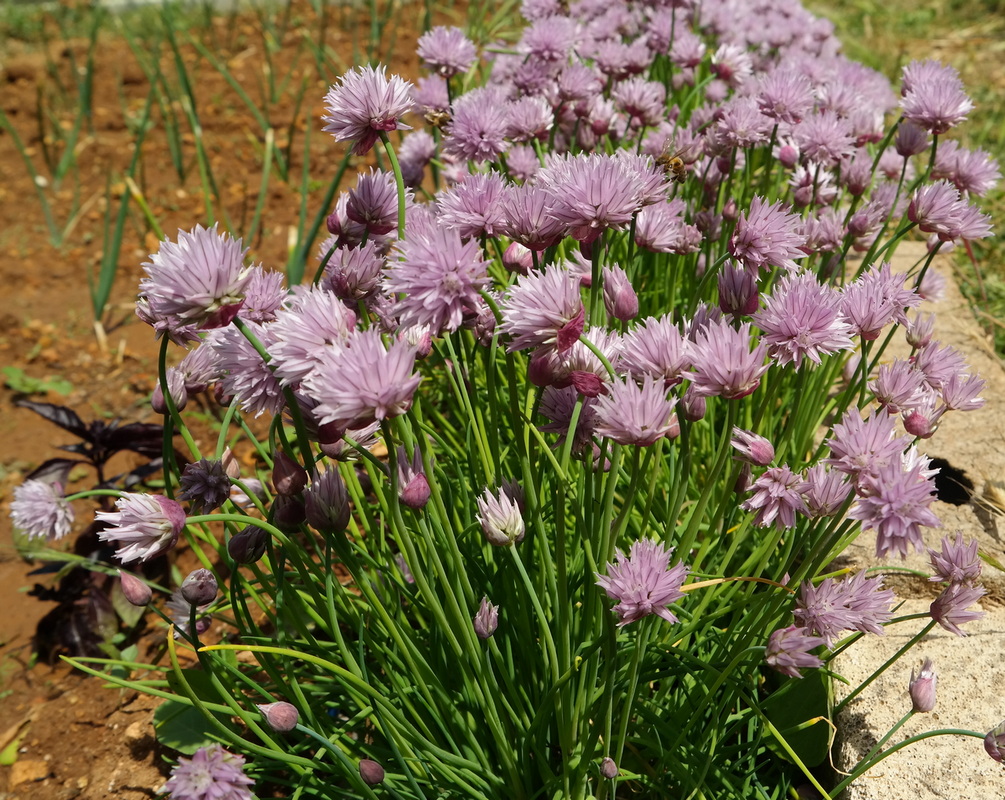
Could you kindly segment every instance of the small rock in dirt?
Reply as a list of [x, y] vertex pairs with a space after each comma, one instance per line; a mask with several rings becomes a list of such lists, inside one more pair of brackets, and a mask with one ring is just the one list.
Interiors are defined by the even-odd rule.
[[41, 781], [49, 776], [51, 771], [49, 764], [44, 761], [38, 760], [18, 760], [11, 766], [9, 776], [9, 786], [12, 788], [24, 783]]

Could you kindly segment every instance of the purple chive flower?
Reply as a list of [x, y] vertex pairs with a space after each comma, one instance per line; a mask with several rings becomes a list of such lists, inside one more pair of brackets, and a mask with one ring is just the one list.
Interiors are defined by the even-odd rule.
[[197, 346], [189, 352], [178, 365], [177, 370], [184, 378], [186, 394], [190, 396], [197, 394], [206, 390], [210, 384], [217, 379], [218, 373], [215, 362], [215, 354], [210, 346]]
[[598, 436], [606, 437], [619, 444], [646, 447], [677, 429], [676, 419], [673, 414], [676, 398], [667, 398], [664, 383], [647, 376], [640, 385], [631, 380], [623, 381], [617, 380], [610, 387], [608, 393], [598, 397], [595, 406], [596, 420], [595, 432]]
[[749, 211], [740, 213], [734, 233], [730, 239], [728, 249], [731, 255], [739, 261], [748, 269], [754, 270], [778, 267], [793, 271], [798, 269], [794, 259], [805, 257], [800, 248], [805, 242], [805, 237], [798, 233], [800, 218], [797, 214], [787, 212], [780, 203], [768, 204], [762, 197], [754, 196]]
[[792, 363], [798, 369], [805, 357], [819, 365], [822, 357], [843, 350], [855, 349], [850, 337], [851, 327], [841, 312], [841, 296], [832, 288], [819, 282], [812, 272], [794, 276], [783, 276], [772, 294], [766, 298], [763, 310], [753, 315], [753, 321], [764, 333], [762, 340], [767, 346], [769, 354], [780, 365]]
[[719, 273], [718, 280], [719, 308], [725, 314], [731, 314], [734, 318], [753, 315], [757, 310], [759, 305], [759, 297], [756, 273], [736, 266], [733, 262], [727, 261]]
[[243, 772], [245, 761], [243, 757], [229, 752], [220, 745], [215, 743], [198, 749], [191, 759], [179, 758], [178, 764], [172, 768], [170, 777], [164, 788], [169, 794], [169, 800], [253, 800], [253, 795], [250, 788], [255, 782]]
[[851, 122], [828, 109], [808, 116], [800, 123], [793, 127], [792, 134], [801, 152], [810, 163], [828, 167], [836, 166], [842, 159], [851, 155], [854, 149], [854, 138]]
[[350, 517], [349, 498], [343, 478], [337, 468], [330, 468], [312, 476], [312, 480], [303, 493], [306, 520], [313, 528], [323, 533], [340, 533], [347, 527]]
[[617, 83], [612, 90], [612, 98], [619, 109], [629, 117], [638, 120], [640, 124], [647, 126], [657, 125], [666, 114], [666, 89], [662, 83], [646, 80], [639, 75]]
[[[189, 636], [193, 605], [183, 597], [180, 587], [174, 591], [166, 603], [165, 608], [172, 623], [173, 638], [178, 639]], [[204, 606], [195, 606], [196, 613], [195, 626], [195, 635], [200, 635], [209, 630], [212, 622], [211, 616], [204, 613], [209, 605]]]
[[[217, 331], [207, 342], [214, 348], [221, 377], [217, 385], [225, 394], [237, 397], [242, 410], [259, 416], [263, 413], [277, 414], [285, 403], [280, 382], [259, 353], [240, 330], [231, 327]], [[275, 345], [275, 335], [272, 327], [248, 322], [248, 327], [267, 351]]]
[[193, 513], [204, 514], [221, 507], [229, 497], [232, 486], [231, 480], [226, 471], [222, 461], [202, 458], [198, 461], [190, 463], [185, 466], [179, 479], [179, 498], [188, 501], [191, 505]]
[[502, 322], [499, 332], [512, 338], [508, 346], [509, 351], [546, 347], [561, 353], [565, 352], [578, 340], [584, 325], [584, 312], [578, 278], [565, 268], [553, 264], [543, 272], [534, 271], [526, 276], [521, 276], [509, 290], [502, 306]]
[[425, 168], [436, 154], [436, 143], [432, 135], [423, 129], [409, 133], [405, 136], [398, 148], [397, 155], [404, 183], [408, 188], [416, 189], [421, 185], [424, 175]]
[[400, 260], [391, 262], [387, 271], [385, 286], [388, 293], [401, 295], [395, 307], [402, 327], [429, 325], [431, 333], [436, 335], [459, 328], [466, 314], [472, 314], [479, 306], [479, 290], [489, 282], [487, 271], [488, 264], [476, 239], [463, 243], [457, 228], [442, 226], [423, 234], [408, 237], [398, 245]]
[[702, 236], [697, 227], [686, 223], [682, 216], [685, 206], [682, 200], [676, 199], [669, 202], [660, 202], [645, 206], [639, 213], [636, 220], [635, 241], [639, 247], [655, 252], [666, 252], [681, 255], [697, 251], [701, 246]]
[[927, 391], [923, 373], [915, 368], [910, 362], [895, 358], [892, 363], [880, 365], [876, 378], [868, 384], [868, 388], [872, 391], [878, 402], [889, 414], [896, 414], [915, 407], [923, 400], [923, 392]]
[[741, 505], [742, 510], [755, 512], [754, 524], [759, 527], [793, 528], [796, 521], [795, 515], [797, 511], [804, 514], [809, 513], [799, 490], [803, 482], [799, 475], [792, 472], [787, 465], [768, 469], [754, 481], [750, 488], [754, 494]]
[[274, 340], [269, 349], [276, 376], [283, 385], [296, 387], [319, 362], [325, 349], [334, 344], [343, 342], [355, 327], [356, 317], [335, 294], [322, 288], [311, 287], [297, 296], [289, 307], [278, 312], [276, 322], [270, 327]]
[[565, 236], [566, 226], [551, 213], [557, 202], [552, 194], [539, 187], [525, 185], [518, 187], [511, 187], [500, 199], [501, 212], [505, 221], [503, 232], [513, 240], [535, 251], [541, 251], [555, 244]]
[[637, 315], [639, 306], [638, 297], [625, 271], [620, 267], [615, 265], [603, 268], [603, 285], [605, 308], [609, 317], [624, 322], [634, 319]]
[[371, 171], [358, 175], [356, 186], [348, 192], [346, 203], [346, 217], [359, 225], [370, 235], [385, 235], [396, 229], [397, 225], [398, 198], [396, 185], [393, 173], [381, 171]]
[[449, 119], [450, 99], [447, 82], [442, 76], [436, 74], [418, 78], [416, 85], [411, 87], [411, 95], [414, 102], [425, 115], [427, 120], [438, 126]]
[[763, 115], [778, 122], [793, 124], [797, 123], [812, 110], [814, 103], [813, 87], [808, 77], [794, 68], [780, 66], [761, 78], [757, 95], [757, 103]]
[[522, 541], [525, 534], [525, 525], [518, 498], [505, 487], [494, 492], [487, 487], [477, 500], [478, 512], [477, 518], [488, 542], [495, 546], [512, 546]]
[[510, 104], [508, 114], [506, 137], [514, 142], [523, 143], [535, 140], [545, 141], [548, 135], [554, 124], [554, 113], [552, 107], [542, 96], [525, 96]]
[[854, 630], [883, 635], [882, 625], [892, 618], [891, 605], [894, 599], [894, 591], [884, 589], [881, 576], [868, 578], [865, 571], [861, 571], [841, 581], [828, 577], [815, 586], [808, 581], [801, 584], [796, 606], [793, 613], [797, 624], [813, 635], [821, 636], [828, 647], [832, 647], [839, 633], [845, 630]]
[[765, 660], [768, 665], [779, 672], [793, 678], [801, 678], [800, 669], [822, 667], [823, 660], [809, 652], [825, 643], [823, 637], [807, 634], [805, 629], [795, 626], [790, 627], [775, 630], [771, 635], [765, 651]]
[[552, 194], [554, 202], [551, 214], [567, 227], [574, 238], [590, 244], [606, 229], [623, 230], [642, 206], [638, 176], [631, 166], [612, 156], [591, 154], [569, 157], [537, 172], [537, 183]]
[[[186, 389], [184, 376], [176, 367], [167, 367], [166, 376], [168, 392], [178, 411], [182, 411], [186, 407], [188, 400], [188, 394]], [[158, 381], [153, 390], [151, 397], [151, 407], [156, 413], [163, 414], [169, 413], [162, 384]]]
[[891, 462], [899, 465], [900, 457], [909, 440], [906, 436], [894, 437], [895, 421], [886, 413], [870, 413], [869, 417], [863, 420], [858, 409], [850, 408], [845, 413], [841, 421], [833, 426], [831, 438], [827, 442], [831, 455], [824, 461], [840, 471], [857, 477], [863, 474], [876, 473]]
[[747, 396], [758, 388], [761, 376], [767, 371], [769, 364], [764, 363], [767, 352], [766, 344], [759, 343], [751, 350], [750, 322], [743, 322], [737, 330], [727, 322], [720, 320], [710, 323], [699, 331], [690, 349], [694, 372], [688, 375], [697, 394], [704, 396], [720, 396], [730, 399], [737, 399]]
[[[604, 391], [611, 378], [606, 366], [583, 340], [575, 341], [565, 353], [559, 354], [546, 348], [540, 349], [532, 357], [528, 372], [535, 385], [564, 387], [571, 384], [584, 396], [595, 397]], [[581, 338], [588, 340], [607, 360], [617, 370], [620, 348], [620, 336], [615, 332], [596, 327]]]
[[722, 43], [711, 57], [711, 71], [719, 78], [733, 87], [737, 87], [753, 74], [753, 63], [750, 54], [742, 47], [736, 44], [728, 43]]
[[982, 587], [972, 587], [957, 583], [948, 585], [943, 591], [932, 603], [930, 607], [930, 613], [933, 619], [945, 629], [958, 636], [967, 636], [966, 632], [961, 629], [960, 625], [983, 618], [986, 612], [966, 610], [986, 594], [986, 590]]
[[475, 174], [468, 177], [461, 183], [451, 189], [438, 193], [436, 199], [439, 220], [445, 225], [456, 230], [461, 238], [467, 239], [484, 236], [497, 236], [504, 227], [505, 219], [501, 202], [506, 190], [505, 180], [497, 173], [492, 172], [485, 174]]
[[97, 512], [95, 519], [108, 525], [97, 533], [100, 540], [113, 543], [116, 548], [116, 556], [124, 565], [134, 561], [148, 561], [173, 547], [185, 524], [186, 516], [180, 504], [163, 496], [138, 493], [127, 495], [116, 500], [116, 512]]
[[939, 143], [931, 178], [937, 180], [946, 179], [953, 183], [960, 192], [973, 196], [982, 197], [993, 189], [1001, 177], [998, 162], [982, 149], [971, 150], [961, 147], [957, 141], [947, 140]]
[[573, 437], [572, 452], [580, 456], [593, 452], [593, 436], [596, 423], [595, 399], [582, 397], [574, 387], [558, 388], [550, 385], [543, 391], [538, 411], [551, 422], [538, 426], [542, 432], [552, 432], [560, 435], [557, 447], [561, 446], [567, 438], [574, 411], [578, 401], [582, 398], [582, 405]]
[[472, 90], [456, 99], [453, 105], [452, 118], [447, 127], [443, 145], [444, 152], [461, 160], [479, 163], [496, 160], [506, 149], [505, 135], [508, 121], [508, 109], [505, 97], [499, 88], [490, 86]]
[[903, 68], [901, 109], [906, 119], [934, 134], [943, 134], [964, 120], [974, 106], [964, 90], [956, 69], [931, 61], [914, 61]]
[[954, 584], [972, 585], [981, 575], [982, 563], [978, 555], [978, 541], [974, 539], [964, 545], [962, 531], [957, 531], [953, 542], [947, 537], [943, 537], [940, 551], [929, 548], [928, 551], [933, 569], [937, 573], [928, 579], [933, 582], [945, 581]]
[[399, 340], [385, 346], [378, 331], [372, 328], [365, 331], [354, 331], [345, 341], [326, 352], [315, 370], [305, 378], [302, 385], [305, 392], [319, 402], [313, 414], [320, 425], [333, 423], [342, 428], [360, 428], [402, 414], [410, 408], [415, 390], [422, 378], [414, 372], [415, 348]]
[[842, 292], [842, 311], [851, 324], [854, 332], [866, 340], [876, 340], [884, 327], [894, 321], [905, 326], [908, 322], [905, 309], [920, 306], [921, 299], [917, 292], [904, 288], [907, 273], [893, 273], [890, 262], [883, 262], [872, 267], [858, 279], [844, 288]]
[[410, 84], [394, 74], [388, 80], [383, 65], [375, 69], [367, 65], [347, 72], [338, 79], [338, 83], [330, 88], [324, 99], [326, 112], [323, 116], [325, 131], [331, 133], [337, 141], [353, 141], [352, 153], [362, 155], [372, 148], [382, 132], [410, 128], [399, 119], [415, 108], [410, 93]]
[[151, 324], [166, 330], [192, 325], [203, 328], [216, 328], [228, 325], [241, 308], [249, 275], [243, 261], [246, 250], [242, 248], [242, 240], [218, 233], [216, 225], [210, 230], [197, 225], [192, 231], [179, 231], [177, 242], [163, 240], [158, 251], [143, 266], [146, 276], [140, 281], [139, 294], [144, 307], [141, 316]]
[[738, 454], [735, 458], [741, 459], [757, 466], [767, 466], [774, 460], [775, 454], [773, 446], [769, 440], [750, 431], [744, 430], [734, 426], [732, 433], [731, 444]]
[[920, 551], [924, 546], [920, 527], [941, 527], [941, 522], [929, 507], [934, 498], [935, 486], [928, 468], [927, 459], [923, 459], [909, 468], [897, 460], [893, 460], [871, 473], [861, 475], [859, 481], [859, 497], [849, 512], [848, 517], [862, 522], [862, 530], [875, 529], [877, 533], [877, 557], [884, 557], [891, 552], [905, 558], [911, 547]]
[[[370, 240], [357, 248], [337, 248], [327, 263], [321, 283], [322, 287], [335, 294], [343, 303], [355, 306], [359, 301], [371, 298], [379, 289], [385, 263], [374, 241]], [[330, 238], [322, 249], [321, 258], [329, 250], [335, 241]]]
[[424, 33], [419, 39], [417, 45], [417, 54], [426, 67], [446, 79], [467, 72], [477, 57], [477, 52], [473, 43], [469, 40], [461, 29], [454, 27], [437, 26]]
[[261, 323], [274, 321], [277, 312], [288, 299], [288, 293], [284, 283], [286, 278], [282, 272], [264, 269], [260, 266], [251, 266], [248, 271], [249, 278], [244, 290], [244, 302], [240, 309], [240, 316], [243, 320]]
[[685, 595], [681, 590], [689, 570], [681, 561], [669, 568], [673, 549], [654, 539], [642, 539], [632, 543], [627, 557], [620, 549], [615, 549], [615, 563], [606, 563], [607, 575], [595, 574], [597, 584], [613, 599], [619, 602], [613, 607], [619, 618], [618, 627], [632, 623], [652, 614], [656, 614], [667, 622], [675, 623], [679, 620], [667, 607]]
[[430, 498], [431, 492], [430, 486], [424, 470], [421, 451], [417, 445], [414, 449], [410, 459], [404, 447], [400, 445], [397, 452], [398, 466], [398, 495], [401, 503], [414, 510], [418, 510], [424, 507]]
[[951, 374], [951, 375], [942, 382], [941, 395], [947, 409], [963, 411], [974, 411], [984, 406], [985, 400], [978, 396], [986, 387], [988, 383], [978, 375], [958, 374]]
[[803, 476], [804, 482], [800, 488], [809, 518], [815, 519], [836, 514], [845, 503], [852, 491], [852, 487], [847, 480], [845, 474], [837, 470], [828, 470], [824, 464], [817, 464], [807, 470]]
[[751, 148], [768, 143], [772, 128], [771, 120], [762, 114], [755, 99], [751, 97], [734, 97], [720, 107], [712, 134], [716, 143], [725, 149], [740, 148]]
[[920, 713], [927, 713], [932, 711], [936, 704], [936, 689], [937, 677], [931, 659], [926, 658], [916, 677], [913, 667], [909, 684], [909, 692], [912, 702], [914, 711]]
[[36, 479], [29, 479], [14, 489], [14, 499], [11, 504], [10, 515], [14, 526], [30, 539], [45, 539], [52, 541], [61, 539], [71, 531], [74, 520], [74, 513], [72, 507], [63, 494], [60, 485]]
[[498, 616], [499, 606], [492, 605], [486, 596], [482, 598], [479, 608], [473, 619], [473, 625], [477, 636], [482, 639], [488, 639], [493, 635], [498, 626]]

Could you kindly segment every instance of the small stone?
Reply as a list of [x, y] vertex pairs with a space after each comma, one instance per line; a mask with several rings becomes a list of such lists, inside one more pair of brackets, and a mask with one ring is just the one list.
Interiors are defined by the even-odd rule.
[[9, 786], [12, 788], [24, 783], [35, 782], [43, 780], [49, 776], [51, 772], [49, 765], [45, 761], [37, 760], [19, 760], [10, 766], [9, 779]]

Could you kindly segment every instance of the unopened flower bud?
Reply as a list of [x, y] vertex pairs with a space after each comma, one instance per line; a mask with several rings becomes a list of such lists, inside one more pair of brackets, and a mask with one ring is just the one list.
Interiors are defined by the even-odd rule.
[[788, 169], [792, 169], [798, 164], [799, 158], [799, 152], [797, 148], [790, 144], [779, 146], [778, 155], [779, 161], [784, 168]]
[[499, 607], [491, 604], [487, 597], [483, 597], [478, 611], [474, 617], [473, 623], [476, 634], [482, 639], [486, 639], [490, 638], [498, 627], [498, 613]]
[[232, 536], [227, 546], [229, 554], [237, 564], [250, 564], [258, 561], [265, 554], [268, 534], [262, 529], [255, 526], [250, 526]]
[[719, 274], [718, 281], [719, 307], [722, 311], [735, 317], [750, 316], [758, 310], [759, 302], [759, 296], [755, 273], [732, 263], [727, 263]]
[[685, 392], [680, 404], [683, 418], [690, 422], [697, 422], [704, 418], [706, 411], [706, 397], [696, 394], [693, 390], [693, 386], [689, 386]]
[[903, 415], [903, 424], [906, 432], [921, 439], [927, 439], [934, 435], [941, 417], [941, 413], [934, 412], [928, 413], [921, 409], [915, 409]]
[[613, 779], [618, 775], [618, 766], [612, 758], [608, 757], [604, 757], [601, 762], [600, 767], [601, 774], [604, 778]]
[[299, 712], [292, 704], [281, 701], [256, 706], [262, 713], [271, 729], [280, 733], [289, 732], [295, 728], [299, 721]]
[[425, 474], [420, 450], [416, 446], [411, 459], [408, 459], [404, 447], [398, 447], [398, 489], [400, 502], [413, 510], [418, 510], [424, 507], [430, 498], [431, 490]]
[[415, 354], [417, 359], [424, 359], [431, 353], [432, 347], [432, 338], [430, 329], [428, 325], [418, 325], [406, 328], [399, 332], [399, 338], [411, 344], [415, 349]]
[[[183, 410], [187, 404], [188, 396], [184, 376], [180, 371], [173, 367], [169, 367], [166, 372], [168, 388], [171, 397], [178, 411]], [[154, 388], [151, 399], [151, 405], [154, 411], [159, 414], [168, 414], [169, 410], [164, 397], [163, 388], [159, 380]]]
[[131, 573], [127, 572], [123, 570], [119, 570], [120, 580], [120, 586], [123, 595], [130, 604], [141, 607], [145, 606], [150, 602], [152, 595], [151, 589], [147, 584]]
[[347, 492], [343, 479], [337, 469], [329, 469], [314, 478], [304, 493], [307, 522], [321, 533], [340, 533], [347, 527], [350, 515]]
[[383, 782], [385, 776], [385, 772], [382, 766], [376, 761], [369, 759], [364, 759], [359, 762], [359, 772], [361, 777], [364, 782], [371, 786], [377, 785]]
[[285, 530], [293, 530], [299, 527], [307, 518], [304, 499], [300, 497], [281, 495], [277, 495], [273, 503], [273, 510], [272, 519], [277, 526]]
[[236, 457], [228, 446], [223, 453], [221, 459], [225, 472], [232, 480], [236, 480], [240, 478], [240, 466]]
[[934, 709], [936, 702], [936, 689], [937, 677], [930, 659], [926, 658], [917, 676], [915, 676], [913, 668], [909, 685], [909, 691], [915, 712], [926, 713]]
[[986, 734], [984, 741], [985, 750], [992, 759], [1000, 763], [1005, 763], [1005, 720]]
[[613, 267], [605, 267], [603, 271], [603, 284], [605, 308], [609, 316], [620, 321], [629, 321], [637, 316], [639, 309], [638, 297], [625, 272], [622, 268], [615, 266]]
[[280, 449], [275, 455], [272, 476], [272, 480], [278, 494], [290, 496], [299, 494], [307, 486], [308, 475], [302, 466]]
[[218, 592], [218, 585], [216, 579], [208, 569], [201, 568], [193, 571], [186, 577], [181, 586], [181, 593], [186, 602], [194, 606], [202, 606], [210, 604], [216, 599]]
[[502, 262], [504, 267], [509, 270], [525, 276], [533, 267], [533, 255], [530, 249], [517, 242], [513, 242], [507, 248], [503, 255]]
[[731, 445], [738, 452], [736, 457], [758, 466], [767, 466], [774, 460], [775, 454], [773, 446], [769, 440], [752, 432], [735, 427], [732, 432]]
[[743, 462], [740, 471], [734, 484], [733, 490], [736, 495], [745, 495], [750, 489], [752, 482], [752, 468], [750, 462]]

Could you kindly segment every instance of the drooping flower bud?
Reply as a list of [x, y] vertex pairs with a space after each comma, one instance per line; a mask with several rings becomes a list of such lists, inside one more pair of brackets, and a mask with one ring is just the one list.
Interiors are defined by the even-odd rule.
[[758, 466], [768, 466], [774, 460], [775, 454], [773, 446], [769, 440], [752, 432], [735, 427], [732, 432], [731, 445], [737, 452], [736, 458]]
[[1000, 763], [1005, 763], [1005, 721], [1003, 721], [988, 733], [984, 740], [985, 750], [992, 759]]
[[705, 397], [694, 392], [693, 385], [687, 388], [681, 401], [680, 405], [683, 418], [689, 422], [697, 422], [704, 418], [706, 411], [706, 401]]
[[229, 555], [239, 564], [250, 564], [258, 561], [265, 554], [268, 535], [263, 529], [255, 526], [250, 526], [232, 536], [227, 546]]
[[120, 580], [120, 584], [123, 595], [130, 604], [140, 607], [146, 606], [150, 602], [152, 595], [150, 587], [136, 576], [123, 570], [119, 570]]
[[475, 632], [482, 639], [488, 639], [493, 635], [498, 626], [498, 613], [499, 607], [491, 604], [487, 597], [483, 597], [478, 611], [475, 615], [473, 621]]
[[614, 779], [618, 774], [618, 766], [612, 758], [608, 757], [604, 757], [601, 762], [600, 767], [600, 772], [603, 777], [609, 779]]
[[208, 569], [202, 568], [193, 571], [186, 577], [181, 586], [181, 593], [186, 602], [193, 606], [204, 606], [210, 604], [216, 599], [218, 592], [218, 585], [216, 579]]
[[916, 677], [913, 668], [909, 685], [909, 691], [915, 712], [926, 713], [934, 709], [936, 702], [936, 690], [937, 676], [934, 670], [931, 660], [926, 658]]
[[609, 316], [620, 321], [628, 321], [638, 316], [639, 306], [638, 297], [625, 272], [620, 266], [604, 267], [603, 274], [603, 284], [605, 308]]
[[272, 477], [273, 484], [278, 494], [288, 496], [297, 495], [307, 486], [308, 474], [301, 465], [280, 449], [275, 455]]
[[385, 772], [382, 766], [376, 761], [369, 759], [362, 759], [359, 763], [359, 769], [360, 775], [364, 782], [371, 786], [377, 785], [383, 782], [385, 776]]
[[280, 733], [288, 732], [294, 729], [299, 721], [299, 712], [292, 704], [282, 701], [278, 701], [273, 703], [257, 705], [257, 707], [262, 713], [271, 729]]

